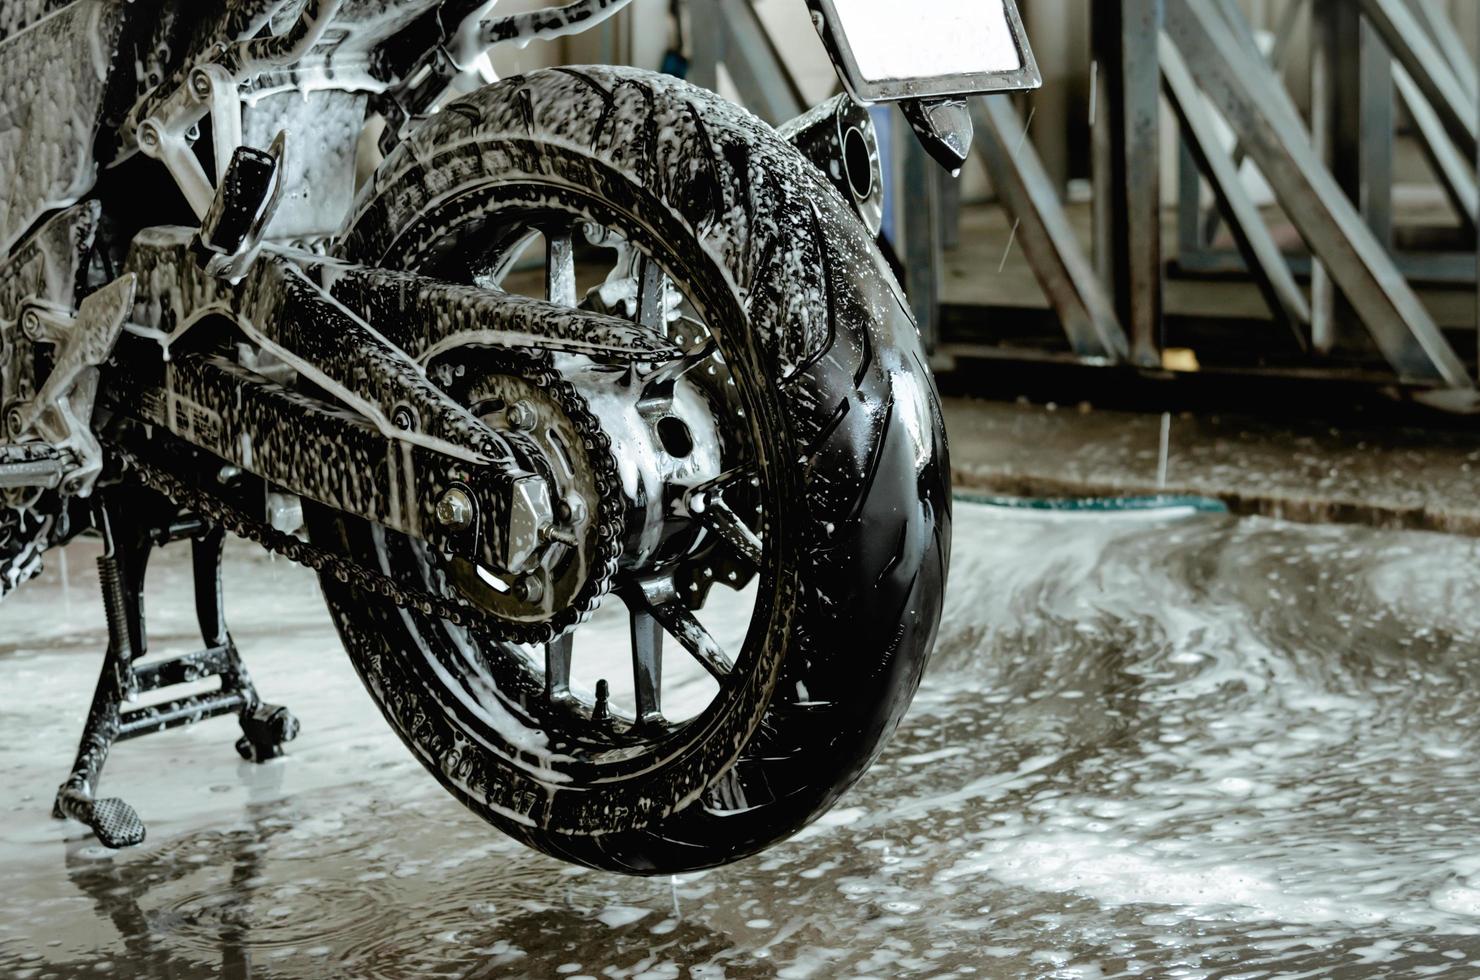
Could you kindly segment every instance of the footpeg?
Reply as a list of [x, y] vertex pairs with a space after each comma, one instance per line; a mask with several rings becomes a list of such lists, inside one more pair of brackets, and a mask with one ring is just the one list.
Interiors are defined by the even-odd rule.
[[264, 233], [276, 212], [282, 188], [281, 175], [285, 142], [284, 133], [279, 133], [270, 150], [264, 151], [245, 146], [237, 148], [193, 242], [193, 247], [198, 264], [212, 276], [234, 280], [240, 278], [257, 254]]
[[137, 279], [131, 272], [114, 280], [83, 299], [76, 314], [43, 303], [30, 303], [21, 317], [29, 343], [51, 345], [51, 369], [34, 396], [5, 405], [3, 441], [10, 444], [6, 455], [47, 451], [21, 448], [36, 444], [58, 450], [49, 459], [34, 466], [0, 467], [0, 486], [7, 479], [21, 479], [26, 470], [33, 470], [32, 479], [57, 480], [65, 494], [89, 494], [103, 466], [103, 453], [91, 426], [98, 385], [98, 369], [111, 354], [133, 307]]
[[146, 835], [145, 826], [137, 813], [129, 804], [118, 798], [95, 799], [84, 791], [65, 785], [58, 792], [55, 809], [58, 816], [68, 817], [88, 826], [104, 846], [113, 849], [135, 846], [143, 842]]
[[27, 443], [29, 444], [0, 445], [0, 488], [40, 487], [53, 490], [62, 483], [65, 474], [77, 466], [75, 454], [44, 443]]

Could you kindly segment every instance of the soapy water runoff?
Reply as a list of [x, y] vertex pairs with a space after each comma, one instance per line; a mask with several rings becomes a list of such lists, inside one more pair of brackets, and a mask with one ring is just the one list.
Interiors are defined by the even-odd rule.
[[[733, 867], [675, 878], [627, 879], [565, 866], [503, 839], [442, 792], [381, 721], [343, 656], [308, 572], [241, 546], [228, 550], [228, 612], [261, 693], [297, 712], [304, 727], [288, 758], [258, 768], [236, 760], [230, 718], [116, 747], [102, 790], [132, 801], [149, 826], [149, 841], [131, 852], [107, 853], [78, 825], [50, 819], [50, 799], [70, 760], [104, 643], [88, 542], [73, 546], [65, 589], [53, 554], [48, 572], [0, 608], [0, 977], [360, 977], [1377, 977], [1480, 976], [1480, 761], [1477, 756], [1480, 542], [1443, 536], [1196, 515], [1186, 518], [1035, 515], [959, 504], [947, 615], [927, 681], [891, 747], [834, 811], [793, 840]], [[179, 548], [158, 556], [150, 593], [156, 652], [191, 644], [187, 565]], [[609, 617], [588, 628], [625, 657], [623, 620]], [[580, 633], [576, 654], [602, 646]]]

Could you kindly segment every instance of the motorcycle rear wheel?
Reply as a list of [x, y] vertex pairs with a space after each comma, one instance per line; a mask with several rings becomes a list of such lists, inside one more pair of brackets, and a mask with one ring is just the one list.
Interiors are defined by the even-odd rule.
[[[561, 859], [628, 874], [674, 873], [729, 863], [794, 833], [827, 809], [871, 764], [909, 704], [934, 641], [946, 579], [950, 534], [949, 468], [938, 399], [902, 295], [868, 234], [823, 176], [765, 124], [715, 95], [670, 78], [627, 69], [596, 67], [542, 71], [503, 81], [453, 102], [394, 151], [379, 170], [339, 249], [351, 261], [445, 275], [458, 256], [492, 248], [492, 228], [516, 214], [554, 211], [619, 232], [675, 282], [710, 325], [743, 405], [766, 522], [755, 609], [733, 679], [700, 715], [627, 753], [549, 752], [524, 705], [529, 695], [483, 679], [500, 703], [483, 711], [449, 684], [447, 665], [490, 662], [468, 653], [470, 634], [326, 576], [321, 584], [348, 654], [388, 721], [433, 775], [469, 808], [517, 839]], [[413, 551], [391, 533], [317, 507], [309, 516], [309, 532], [379, 569], [404, 565]]]

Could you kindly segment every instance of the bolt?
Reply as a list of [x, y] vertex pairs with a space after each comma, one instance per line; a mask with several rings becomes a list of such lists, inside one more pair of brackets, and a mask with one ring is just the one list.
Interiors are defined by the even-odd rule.
[[409, 431], [415, 426], [415, 415], [407, 406], [400, 406], [395, 409], [392, 415], [392, 423], [395, 428], [404, 431]]
[[475, 511], [473, 501], [463, 488], [453, 487], [445, 492], [439, 500], [436, 507], [436, 517], [443, 526], [455, 530], [463, 530], [470, 526], [474, 518]]
[[12, 437], [17, 437], [21, 435], [24, 428], [24, 418], [20, 408], [11, 408], [7, 414], [6, 419], [7, 427]]
[[586, 519], [587, 511], [585, 502], [579, 495], [572, 493], [560, 501], [557, 507], [557, 513], [563, 523], [573, 526], [581, 523]]
[[35, 309], [27, 309], [23, 315], [22, 328], [27, 337], [33, 340], [41, 340], [42, 326], [40, 317]]
[[517, 580], [513, 585], [513, 594], [518, 601], [525, 603], [537, 603], [544, 597], [544, 584], [542, 579], [536, 575], [528, 575]]
[[161, 137], [157, 125], [154, 121], [150, 120], [141, 124], [138, 131], [138, 141], [142, 149], [147, 153], [151, 153], [159, 148]]
[[197, 98], [203, 101], [210, 99], [212, 92], [212, 83], [208, 73], [202, 69], [196, 69], [191, 75], [190, 81], [192, 92]]
[[509, 426], [516, 430], [526, 431], [532, 429], [537, 421], [535, 409], [527, 401], [519, 401], [510, 405], [507, 410], [506, 415]]

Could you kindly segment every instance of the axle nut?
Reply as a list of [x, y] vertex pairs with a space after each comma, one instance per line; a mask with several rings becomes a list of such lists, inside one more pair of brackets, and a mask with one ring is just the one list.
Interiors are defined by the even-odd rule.
[[446, 491], [438, 501], [436, 509], [437, 519], [443, 526], [453, 530], [463, 530], [471, 525], [474, 517], [474, 508], [473, 501], [465, 490], [455, 487]]
[[533, 429], [537, 422], [537, 416], [535, 410], [528, 402], [518, 401], [509, 406], [506, 413], [506, 417], [509, 425], [513, 430], [526, 431]]

